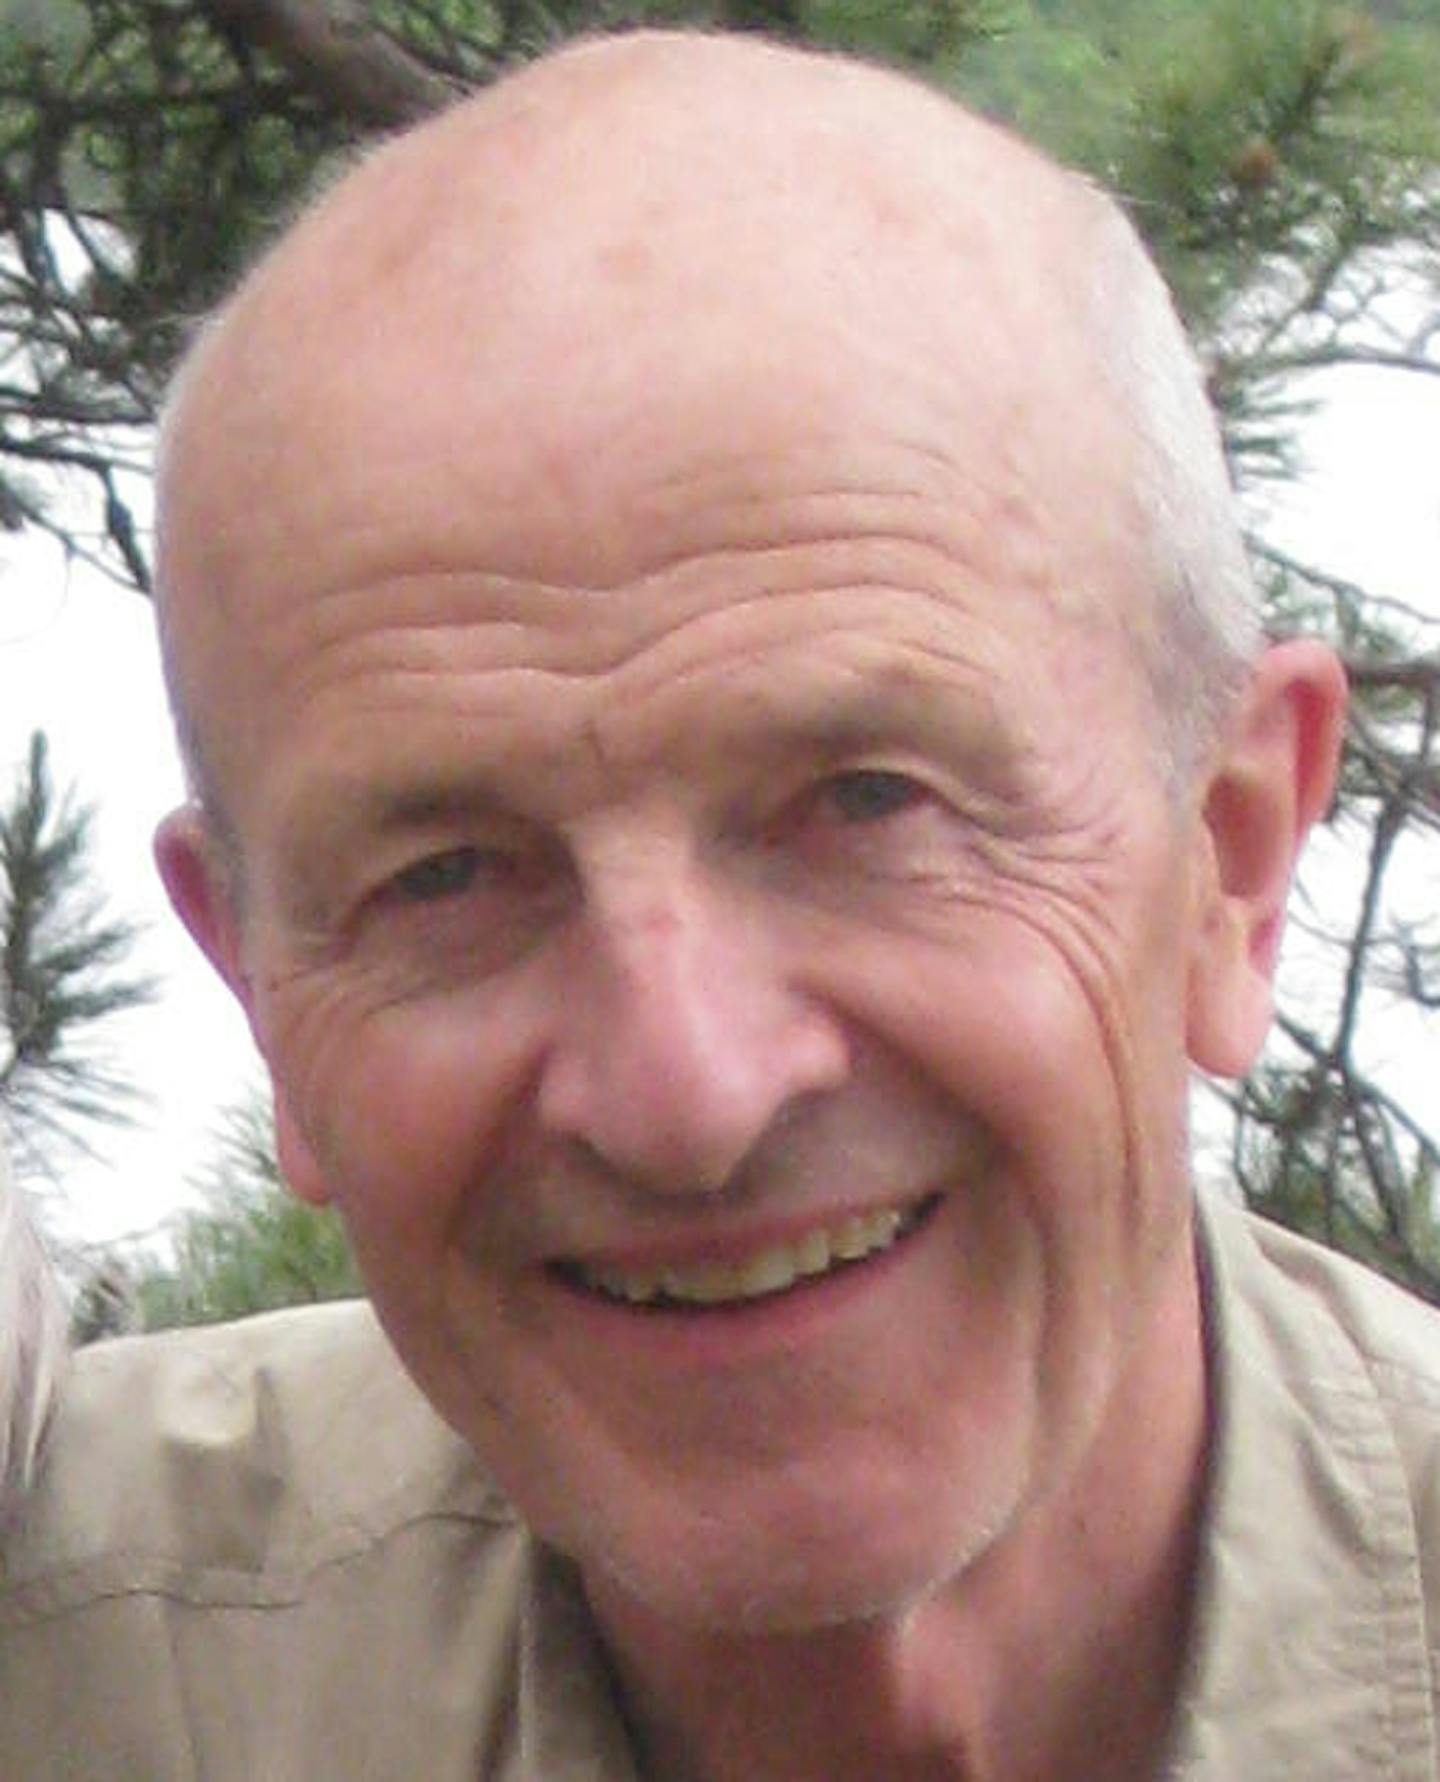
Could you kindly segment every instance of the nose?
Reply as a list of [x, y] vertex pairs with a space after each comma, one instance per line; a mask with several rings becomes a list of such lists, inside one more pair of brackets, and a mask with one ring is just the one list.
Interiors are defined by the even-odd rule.
[[538, 1086], [539, 1115], [548, 1133], [581, 1145], [622, 1179], [655, 1194], [707, 1194], [723, 1190], [786, 1110], [803, 1097], [835, 1088], [848, 1074], [849, 1048], [839, 1018], [789, 983], [767, 924], [685, 883], [588, 911], [574, 937], [576, 948]]

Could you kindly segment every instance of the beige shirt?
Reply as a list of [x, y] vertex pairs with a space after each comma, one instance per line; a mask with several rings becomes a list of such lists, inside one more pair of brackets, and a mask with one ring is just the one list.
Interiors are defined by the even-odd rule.
[[[355, 1305], [276, 1314], [228, 1327], [113, 1343], [81, 1355], [52, 1436], [40, 1488], [6, 1546], [0, 1590], [0, 1777], [7, 1782], [412, 1782], [628, 1782], [637, 1775], [580, 1596], [566, 1566], [528, 1539], [509, 1507], [406, 1380], [365, 1307]], [[1195, 1782], [1415, 1782], [1440, 1778], [1434, 1719], [1440, 1596], [1440, 1316], [1359, 1270], [1231, 1211], [1212, 1208], [1203, 1218], [1220, 1424], [1195, 1635], [1171, 1775]]]

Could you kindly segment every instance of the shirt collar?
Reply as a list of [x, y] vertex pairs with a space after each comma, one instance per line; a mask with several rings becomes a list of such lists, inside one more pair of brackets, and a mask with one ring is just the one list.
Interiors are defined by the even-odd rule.
[[[1322, 1295], [1289, 1281], [1262, 1252], [1245, 1217], [1233, 1209], [1201, 1204], [1199, 1223], [1215, 1410], [1211, 1477], [1191, 1650], [1169, 1775], [1177, 1782], [1357, 1782], [1432, 1782], [1437, 1773], [1431, 1675], [1410, 1491], [1387, 1410], [1362, 1353]], [[609, 1668], [572, 1566], [533, 1542], [522, 1616], [515, 1780], [544, 1775], [548, 1782], [637, 1782], [638, 1771]]]
[[1327, 1297], [1322, 1261], [1309, 1280], [1288, 1279], [1238, 1209], [1202, 1203], [1198, 1225], [1207, 1296], [1215, 1423], [1211, 1481], [1188, 1684], [1178, 1722], [1174, 1776], [1193, 1782], [1304, 1776], [1310, 1782], [1431, 1782], [1436, 1774], [1431, 1680], [1418, 1552], [1409, 1487], [1390, 1416], [1363, 1353]]

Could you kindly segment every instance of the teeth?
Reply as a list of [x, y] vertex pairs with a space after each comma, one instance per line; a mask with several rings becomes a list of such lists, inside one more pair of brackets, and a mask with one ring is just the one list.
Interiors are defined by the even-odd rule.
[[798, 1271], [803, 1277], [822, 1273], [830, 1266], [831, 1254], [829, 1240], [823, 1230], [816, 1230], [806, 1234], [800, 1241], [795, 1252]]
[[614, 1299], [642, 1307], [662, 1301], [699, 1306], [710, 1306], [747, 1301], [782, 1292], [801, 1279], [812, 1278], [885, 1251], [919, 1219], [920, 1207], [903, 1210], [892, 1207], [846, 1218], [834, 1227], [813, 1229], [791, 1243], [773, 1246], [735, 1263], [708, 1262], [651, 1269], [580, 1265], [576, 1272], [584, 1285]]
[[793, 1250], [777, 1247], [765, 1252], [738, 1271], [742, 1296], [751, 1297], [784, 1290], [793, 1284], [797, 1276], [797, 1269]]

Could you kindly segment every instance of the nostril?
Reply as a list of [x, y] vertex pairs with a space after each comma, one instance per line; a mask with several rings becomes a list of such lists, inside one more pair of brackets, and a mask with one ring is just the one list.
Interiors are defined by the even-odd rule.
[[843, 1034], [813, 1021], [805, 1010], [791, 1010], [787, 1026], [692, 1026], [667, 1034], [598, 1021], [556, 1045], [545, 1062], [537, 1092], [538, 1115], [548, 1133], [563, 1140], [588, 1168], [656, 1192], [709, 1195], [722, 1191], [744, 1168], [748, 1158], [804, 1105], [847, 1080], [848, 1051]]
[[614, 1176], [673, 1194], [713, 1194], [729, 1183], [792, 1105], [835, 1087], [849, 1075], [848, 1043], [840, 1022], [791, 987], [772, 935], [757, 914], [695, 876], [683, 860], [657, 889], [652, 859], [647, 882], [632, 852], [599, 893], [592, 873], [590, 915], [576, 939], [538, 1086], [536, 1109], [548, 1133], [576, 1145]]

